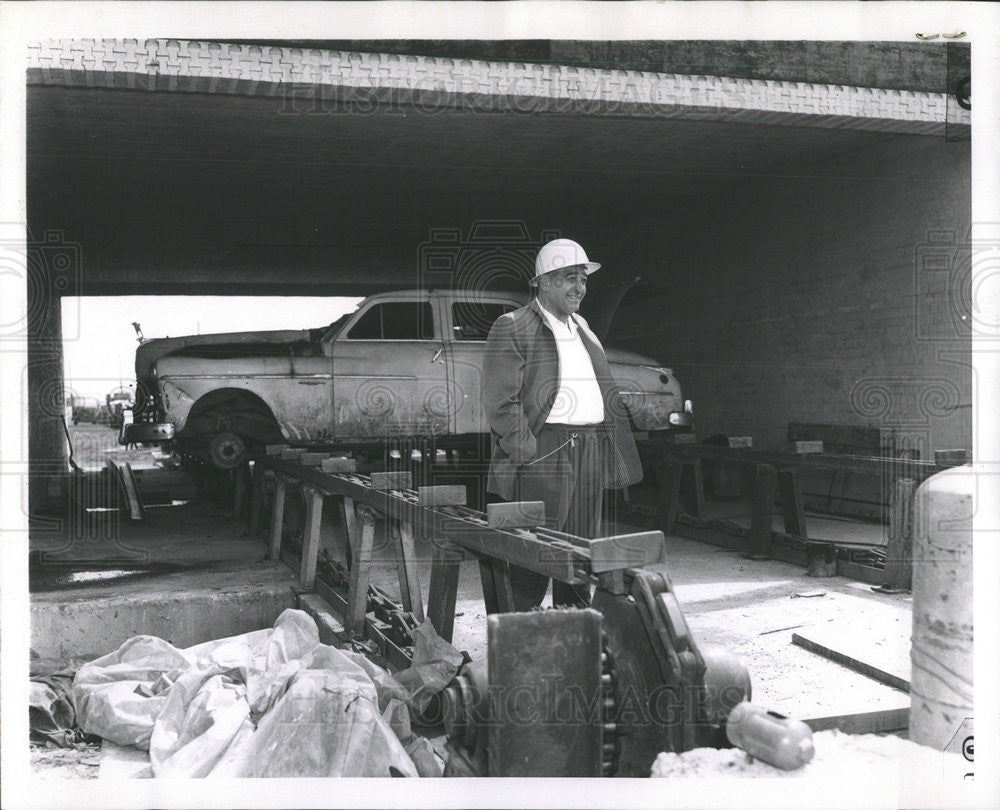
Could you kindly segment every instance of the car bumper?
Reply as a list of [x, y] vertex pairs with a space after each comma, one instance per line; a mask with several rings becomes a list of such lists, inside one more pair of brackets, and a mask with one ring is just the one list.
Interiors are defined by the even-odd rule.
[[677, 411], [670, 413], [668, 420], [671, 428], [690, 427], [693, 423], [693, 413], [686, 411]]
[[173, 423], [167, 422], [138, 422], [123, 425], [118, 442], [122, 444], [143, 443], [152, 443], [173, 440], [175, 432], [175, 427]]

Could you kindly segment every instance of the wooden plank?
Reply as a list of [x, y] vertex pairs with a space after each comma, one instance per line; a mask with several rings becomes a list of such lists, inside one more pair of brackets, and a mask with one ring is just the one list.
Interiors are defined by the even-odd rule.
[[129, 515], [132, 520], [142, 520], [144, 516], [144, 511], [135, 476], [130, 463], [126, 462], [115, 463], [112, 459], [108, 458], [106, 464], [118, 481], [121, 493], [124, 494], [129, 511]]
[[895, 480], [890, 496], [890, 511], [888, 539], [886, 550], [884, 585], [886, 589], [897, 590], [907, 590], [911, 587], [912, 571], [913, 529], [913, 517], [914, 497], [917, 485], [914, 480], [905, 478]]
[[284, 450], [289, 449], [289, 445], [284, 444], [265, 445], [265, 455], [269, 457], [280, 457]]
[[270, 532], [270, 544], [268, 558], [275, 561], [280, 559], [283, 527], [283, 519], [287, 482], [285, 478], [279, 475], [276, 480], [275, 496], [272, 506]]
[[753, 445], [753, 441], [752, 436], [729, 436], [727, 439], [728, 448], [751, 448]]
[[824, 449], [823, 442], [820, 440], [813, 441], [808, 440], [804, 441], [794, 441], [794, 452], [799, 453], [823, 453]]
[[802, 629], [792, 634], [792, 643], [892, 687], [908, 692], [910, 687], [909, 638], [909, 623], [904, 628], [905, 635], [877, 637], [853, 625], [843, 626], [832, 626], [826, 625]]
[[337, 473], [351, 473], [356, 472], [357, 466], [356, 459], [351, 458], [333, 457], [323, 458], [321, 465], [322, 472], [334, 474]]
[[305, 588], [314, 588], [320, 542], [320, 533], [323, 505], [323, 493], [312, 487], [306, 485], [303, 489], [306, 500], [306, 515], [303, 535], [302, 556], [300, 568], [299, 584]]
[[316, 467], [321, 466], [322, 462], [327, 458], [328, 454], [323, 452], [303, 452], [298, 457], [297, 461], [305, 466]]
[[778, 474], [778, 484], [784, 522], [785, 532], [803, 538], [807, 538], [805, 518], [798, 472], [796, 469], [781, 469]]
[[392, 472], [373, 472], [370, 477], [372, 488], [378, 491], [386, 491], [408, 489], [412, 489], [412, 473], [409, 471], [396, 471]]
[[660, 560], [665, 544], [663, 533], [658, 530], [605, 537], [591, 540], [588, 544], [591, 558], [591, 569], [595, 574], [632, 567], [640, 567]]
[[773, 465], [761, 464], [756, 466], [754, 481], [750, 536], [746, 554], [752, 559], [766, 559], [771, 557], [771, 529], [777, 472]]
[[418, 502], [421, 506], [466, 505], [467, 501], [467, 487], [463, 485], [437, 485], [435, 486], [422, 486], [418, 488]]
[[842, 576], [873, 585], [878, 585], [883, 582], [885, 574], [883, 569], [851, 561], [837, 559], [837, 575]]
[[283, 461], [295, 461], [301, 455], [308, 451], [303, 448], [285, 448], [280, 453], [279, 458]]
[[427, 610], [427, 615], [439, 636], [450, 643], [453, 635], [460, 568], [464, 555], [458, 547], [446, 542], [433, 541], [432, 546], [432, 558]]
[[910, 710], [907, 706], [903, 708], [887, 709], [865, 712], [836, 715], [805, 719], [804, 721], [814, 733], [822, 730], [837, 729], [848, 734], [858, 734], [881, 733], [908, 729]]
[[346, 629], [353, 638], [363, 634], [368, 592], [370, 582], [376, 517], [374, 510], [367, 508], [361, 508], [361, 527], [351, 566], [346, 615]]
[[543, 525], [545, 520], [545, 505], [543, 501], [520, 501], [518, 502], [492, 503], [487, 505], [487, 519], [489, 527], [494, 529], [535, 528]]
[[406, 521], [398, 521], [398, 530], [395, 534], [397, 571], [400, 586], [401, 598], [404, 610], [412, 612], [418, 622], [423, 622], [424, 614], [420, 584], [414, 544], [412, 524]]

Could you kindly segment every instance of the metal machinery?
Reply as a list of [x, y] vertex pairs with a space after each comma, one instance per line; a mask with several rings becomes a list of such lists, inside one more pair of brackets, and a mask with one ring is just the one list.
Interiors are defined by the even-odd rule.
[[[659, 530], [587, 540], [543, 527], [538, 503], [491, 505], [486, 513], [466, 507], [464, 486], [413, 487], [410, 472], [357, 473], [354, 461], [275, 445], [255, 460], [250, 489], [250, 534], [258, 531], [266, 476], [273, 476], [270, 555], [298, 566], [301, 586], [313, 590], [344, 618], [338, 635], [400, 669], [409, 665], [413, 628], [427, 616], [442, 639], [452, 639], [460, 562], [478, 560], [488, 620], [488, 660], [465, 663], [425, 720], [443, 719], [451, 755], [444, 775], [539, 776], [647, 776], [656, 754], [707, 746], [728, 747], [723, 726], [730, 710], [751, 695], [747, 667], [730, 651], [694, 640], [667, 576], [645, 567], [661, 558], [664, 540]], [[596, 585], [590, 608], [514, 612], [511, 564], [561, 580]], [[402, 599], [399, 603], [369, 582], [376, 521], [382, 519], [394, 549]], [[319, 528], [324, 499], [338, 496], [349, 541], [345, 563], [319, 556]], [[287, 488], [300, 486], [307, 500], [305, 526], [299, 554], [282, 546], [284, 502]], [[427, 610], [424, 614], [413, 538], [428, 540], [433, 553]]]
[[750, 680], [745, 666], [731, 652], [709, 644], [695, 644], [666, 576], [640, 570], [628, 571], [625, 593], [613, 593], [598, 586], [590, 609], [560, 609], [493, 615], [488, 618], [488, 661], [465, 666], [444, 694], [443, 707], [450, 755], [445, 776], [648, 776], [653, 761], [660, 751], [680, 752], [698, 747], [729, 747], [723, 729], [731, 708], [750, 697]]

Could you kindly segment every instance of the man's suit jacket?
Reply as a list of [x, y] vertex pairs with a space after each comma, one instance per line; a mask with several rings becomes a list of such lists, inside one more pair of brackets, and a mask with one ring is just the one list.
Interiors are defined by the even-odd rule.
[[[537, 302], [534, 298], [529, 304], [498, 318], [488, 336], [484, 365], [483, 399], [486, 415], [492, 430], [491, 459], [487, 489], [507, 499], [513, 498], [517, 468], [533, 460], [538, 452], [536, 438], [551, 410], [559, 389], [559, 360], [555, 337]], [[579, 333], [590, 356], [604, 402], [605, 418], [604, 424], [613, 449], [606, 469], [605, 484], [606, 488], [619, 488], [642, 480], [642, 468], [627, 417], [627, 412], [612, 374], [601, 343], [581, 316], [573, 314]]]

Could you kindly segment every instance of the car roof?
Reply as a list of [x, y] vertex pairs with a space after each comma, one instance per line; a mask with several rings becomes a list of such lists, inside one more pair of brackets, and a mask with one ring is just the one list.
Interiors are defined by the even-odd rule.
[[500, 290], [438, 290], [408, 289], [378, 293], [367, 297], [364, 301], [396, 300], [403, 298], [419, 300], [435, 298], [454, 299], [465, 299], [482, 297], [489, 299], [499, 299], [526, 302], [528, 295], [527, 291], [523, 292]]

